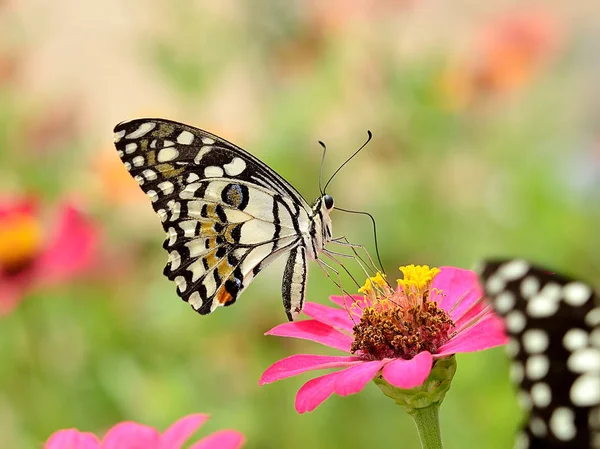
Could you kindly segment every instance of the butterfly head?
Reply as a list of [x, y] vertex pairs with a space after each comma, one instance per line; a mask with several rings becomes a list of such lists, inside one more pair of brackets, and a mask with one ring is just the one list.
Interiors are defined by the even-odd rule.
[[330, 216], [331, 211], [334, 209], [334, 202], [333, 197], [328, 194], [324, 194], [318, 198], [313, 207], [314, 215], [320, 217], [321, 221], [322, 241], [324, 243], [332, 239], [332, 222]]

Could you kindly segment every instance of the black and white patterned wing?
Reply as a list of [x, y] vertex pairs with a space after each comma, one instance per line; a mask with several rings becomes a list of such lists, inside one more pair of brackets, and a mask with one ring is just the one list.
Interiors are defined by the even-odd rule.
[[512, 360], [511, 375], [514, 383], [518, 386], [520, 403], [529, 410], [529, 417], [517, 441], [516, 448], [548, 449], [561, 448], [600, 448], [600, 307], [598, 297], [589, 285], [532, 265], [523, 260], [499, 260], [485, 262], [481, 277], [486, 294], [498, 314], [504, 318], [507, 333], [510, 338], [507, 351]]
[[163, 246], [169, 253], [169, 259], [164, 271], [165, 275], [176, 283], [178, 295], [201, 314], [208, 314], [221, 305], [231, 305], [259, 272], [276, 257], [290, 251], [302, 242], [301, 234], [310, 228], [310, 206], [292, 186], [266, 165], [242, 149], [212, 134], [190, 126], [162, 119], [145, 118], [120, 123], [114, 128], [116, 149], [126, 168], [150, 199], [167, 235]]

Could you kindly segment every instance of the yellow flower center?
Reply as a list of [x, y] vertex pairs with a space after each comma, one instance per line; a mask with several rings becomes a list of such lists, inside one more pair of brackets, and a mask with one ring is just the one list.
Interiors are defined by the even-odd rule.
[[0, 219], [0, 268], [7, 272], [15, 272], [20, 270], [33, 260], [39, 251], [42, 243], [42, 235], [39, 223], [35, 218], [28, 214], [15, 214]]
[[394, 290], [380, 273], [368, 279], [359, 292], [364, 294], [370, 305], [363, 308], [360, 322], [353, 327], [354, 337], [351, 352], [370, 360], [380, 360], [384, 358], [400, 358], [409, 359], [423, 351], [434, 353], [449, 340], [455, 324], [446, 312], [439, 307], [435, 299], [442, 292], [432, 289], [432, 281], [441, 270], [425, 266], [408, 265], [400, 268], [404, 279], [398, 279], [398, 287]]

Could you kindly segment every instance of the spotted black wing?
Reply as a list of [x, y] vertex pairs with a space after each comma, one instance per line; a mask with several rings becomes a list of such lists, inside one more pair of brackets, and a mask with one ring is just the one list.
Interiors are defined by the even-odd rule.
[[600, 313], [598, 297], [589, 285], [529, 264], [523, 260], [487, 261], [481, 275], [486, 294], [498, 314], [504, 318], [507, 332], [510, 338], [507, 351], [512, 360], [511, 377], [518, 386], [520, 403], [529, 410], [529, 417], [518, 438], [517, 448], [547, 449], [562, 448], [600, 448], [599, 418], [600, 396]]
[[309, 228], [310, 206], [292, 186], [266, 165], [244, 150], [212, 134], [190, 126], [162, 119], [138, 119], [118, 124], [114, 130], [116, 148], [126, 168], [151, 200], [167, 234], [164, 247], [169, 253], [169, 259], [164, 271], [165, 275], [176, 283], [178, 294], [201, 314], [208, 314], [220, 305], [231, 305], [259, 272], [276, 257], [290, 251], [302, 243], [302, 233]]

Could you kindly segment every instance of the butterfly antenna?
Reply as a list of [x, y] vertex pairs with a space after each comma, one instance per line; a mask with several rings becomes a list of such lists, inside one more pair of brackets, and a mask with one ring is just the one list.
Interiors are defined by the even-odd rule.
[[324, 195], [324, 191], [322, 187], [323, 167], [327, 149], [325, 143], [321, 141], [317, 142], [322, 146], [323, 150], [323, 152], [320, 166], [319, 183], [319, 189], [322, 197]]
[[331, 176], [325, 185], [323, 192], [325, 192], [329, 184], [333, 179], [338, 172], [351, 160], [369, 143], [372, 138], [372, 134], [370, 130], [367, 131], [368, 137], [365, 143], [348, 158]]
[[340, 208], [336, 206], [334, 209], [344, 212], [349, 213], [364, 215], [368, 216], [372, 222], [374, 239], [375, 249], [378, 262], [381, 268], [383, 274], [385, 274], [385, 270], [381, 261], [378, 245], [376, 222], [372, 214], [362, 211], [349, 210]]

